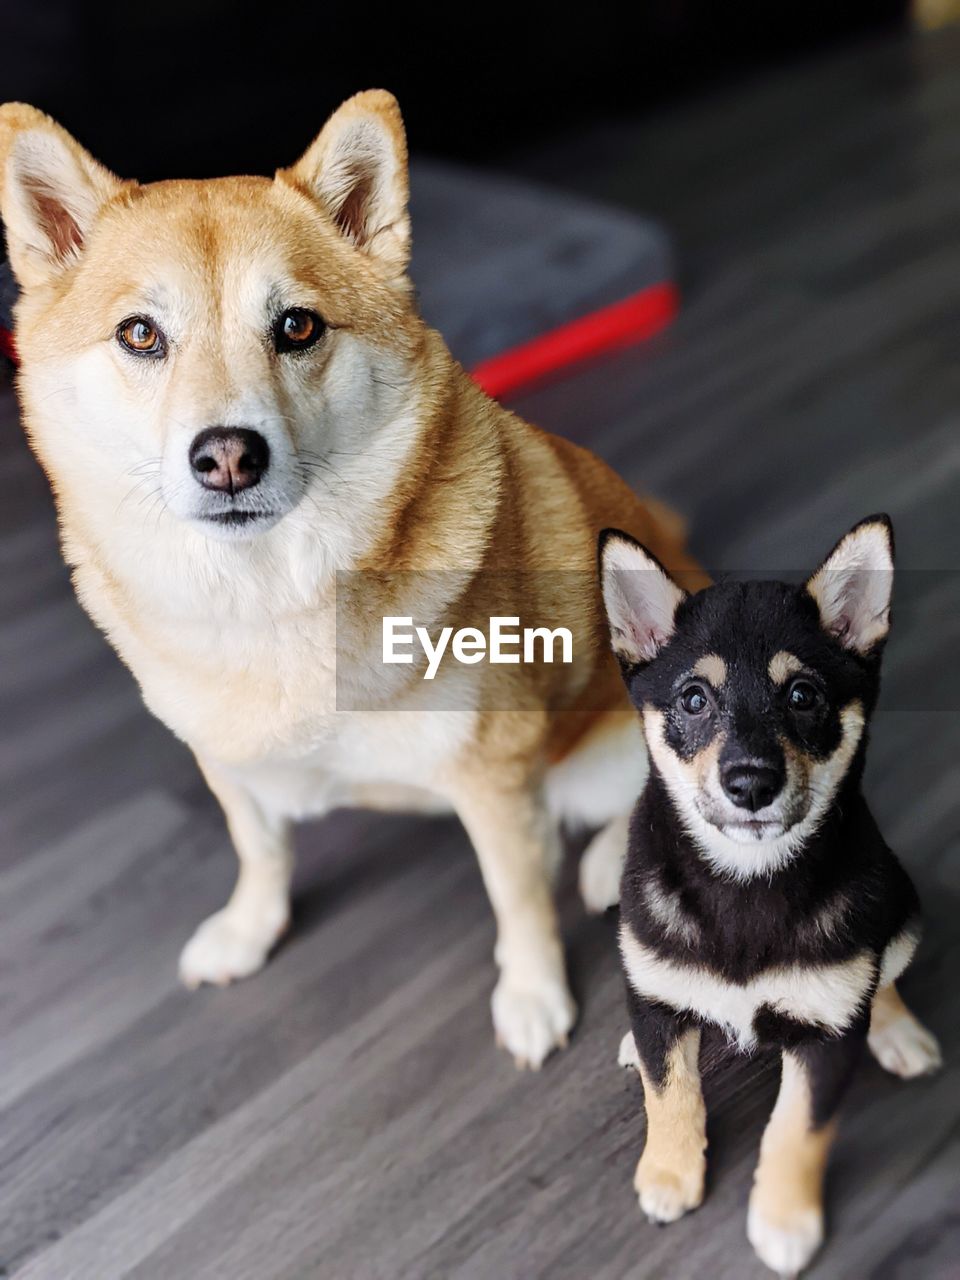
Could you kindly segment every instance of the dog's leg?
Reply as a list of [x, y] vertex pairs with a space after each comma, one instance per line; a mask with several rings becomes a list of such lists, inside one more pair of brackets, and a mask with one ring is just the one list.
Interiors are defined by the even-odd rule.
[[289, 889], [294, 865], [289, 821], [270, 816], [249, 793], [210, 764], [201, 763], [204, 776], [222, 806], [239, 860], [239, 878], [226, 907], [204, 920], [182, 951], [179, 966], [181, 980], [190, 988], [205, 982], [223, 985], [258, 971], [289, 922]]
[[837, 1040], [829, 1040], [783, 1052], [782, 1077], [778, 1098], [764, 1134], [749, 1207], [747, 1234], [760, 1259], [781, 1276], [796, 1276], [809, 1262], [823, 1241], [823, 1181], [828, 1155], [835, 1133], [835, 1113], [862, 1051], [866, 1028], [858, 1028]]
[[473, 844], [496, 918], [498, 934], [495, 955], [501, 974], [491, 1000], [497, 1041], [512, 1054], [518, 1066], [539, 1067], [552, 1050], [565, 1044], [577, 1010], [568, 990], [557, 916], [550, 881], [551, 870], [558, 858], [559, 831], [548, 813], [537, 788], [518, 787], [512, 779], [501, 783], [473, 776], [451, 787], [450, 796]]
[[640, 721], [632, 710], [622, 707], [599, 716], [591, 728], [568, 755], [548, 768], [545, 783], [549, 809], [573, 830], [593, 829], [594, 833], [582, 856], [579, 869], [580, 894], [588, 911], [602, 913], [619, 902], [620, 882], [626, 854], [630, 811], [623, 808], [625, 797], [632, 809], [633, 799], [642, 792], [650, 770]]
[[619, 902], [620, 884], [627, 848], [629, 815], [625, 814], [613, 819], [593, 837], [582, 855], [579, 870], [579, 884], [581, 896], [587, 909], [592, 912], [601, 913]]
[[628, 988], [628, 1004], [631, 1014], [633, 1054], [625, 1036], [621, 1046], [620, 1065], [636, 1065], [643, 1083], [647, 1129], [645, 1145], [635, 1173], [634, 1184], [642, 1210], [652, 1222], [670, 1223], [702, 1203], [706, 1163], [706, 1117], [698, 1066], [700, 1029], [686, 1025], [662, 1005], [648, 1004]]
[[898, 993], [894, 984], [890, 984], [877, 990], [873, 1002], [868, 1039], [870, 1051], [884, 1069], [905, 1079], [912, 1078], [935, 1071], [943, 1064], [938, 1041], [909, 1010]]

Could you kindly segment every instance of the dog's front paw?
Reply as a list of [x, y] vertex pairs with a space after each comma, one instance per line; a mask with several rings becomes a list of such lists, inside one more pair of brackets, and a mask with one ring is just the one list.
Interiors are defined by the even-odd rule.
[[640, 1067], [640, 1061], [636, 1046], [635, 1039], [632, 1031], [627, 1031], [621, 1040], [618, 1052], [618, 1065], [623, 1068], [630, 1068], [639, 1071]]
[[942, 1064], [942, 1054], [937, 1040], [916, 1018], [909, 1014], [896, 1018], [880, 1030], [871, 1030], [868, 1039], [869, 1048], [881, 1066], [886, 1070], [904, 1079], [911, 1079], [937, 1070]]
[[270, 951], [287, 926], [285, 918], [278, 924], [264, 920], [261, 927], [252, 926], [249, 920], [237, 919], [228, 907], [210, 916], [201, 924], [183, 950], [179, 962], [179, 974], [183, 984], [192, 989], [206, 983], [224, 986], [235, 980], [249, 976], [262, 968]]
[[685, 1170], [668, 1168], [653, 1161], [641, 1158], [637, 1167], [634, 1182], [641, 1209], [651, 1222], [664, 1224], [673, 1222], [702, 1203], [704, 1190], [704, 1169], [702, 1163]]
[[787, 1213], [774, 1220], [768, 1217], [751, 1202], [747, 1223], [747, 1235], [758, 1256], [771, 1270], [784, 1277], [795, 1277], [807, 1266], [821, 1245], [824, 1237], [823, 1215], [819, 1208], [809, 1207]]
[[576, 1018], [576, 1006], [563, 979], [543, 979], [535, 983], [527, 982], [522, 984], [504, 974], [494, 990], [491, 1003], [497, 1043], [511, 1054], [518, 1068], [538, 1069], [553, 1050], [565, 1046]]

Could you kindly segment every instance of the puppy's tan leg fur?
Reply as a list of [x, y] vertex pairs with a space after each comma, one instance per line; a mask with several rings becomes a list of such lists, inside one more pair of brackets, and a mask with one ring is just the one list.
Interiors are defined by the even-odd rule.
[[905, 1079], [913, 1078], [937, 1070], [942, 1064], [942, 1056], [937, 1040], [910, 1011], [901, 998], [894, 984], [890, 984], [877, 990], [872, 1007], [868, 1043], [871, 1052], [883, 1068]]
[[781, 1275], [795, 1275], [810, 1261], [823, 1240], [822, 1188], [825, 1169], [836, 1126], [833, 1121], [819, 1128], [813, 1127], [810, 1080], [801, 1060], [787, 1051], [782, 1058], [782, 1078], [778, 1098], [764, 1134], [749, 1207], [748, 1236], [761, 1260]]
[[657, 1087], [639, 1062], [639, 1069], [643, 1082], [647, 1124], [646, 1143], [636, 1170], [634, 1183], [643, 1212], [654, 1222], [672, 1222], [702, 1203], [706, 1162], [706, 1117], [698, 1066], [700, 1031], [694, 1028], [686, 1031], [668, 1053], [666, 1075], [662, 1086]]
[[206, 982], [222, 985], [258, 971], [289, 922], [289, 889], [294, 865], [289, 821], [269, 816], [250, 794], [210, 764], [200, 762], [204, 776], [222, 806], [239, 860], [239, 876], [227, 905], [204, 921], [182, 951], [179, 965], [181, 980], [191, 988]]
[[498, 1042], [512, 1054], [518, 1066], [537, 1069], [552, 1050], [565, 1044], [577, 1010], [568, 989], [557, 916], [550, 883], [559, 848], [559, 831], [547, 812], [539, 787], [518, 785], [513, 779], [487, 774], [481, 779], [474, 776], [455, 785], [451, 797], [476, 851], [485, 884], [496, 918], [498, 934], [495, 957], [502, 973], [492, 996], [493, 1018]]

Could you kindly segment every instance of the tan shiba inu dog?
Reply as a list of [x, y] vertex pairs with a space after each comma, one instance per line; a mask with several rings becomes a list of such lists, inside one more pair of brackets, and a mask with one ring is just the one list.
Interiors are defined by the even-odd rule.
[[[201, 925], [180, 956], [185, 983], [225, 983], [258, 970], [289, 921], [290, 821], [344, 804], [455, 809], [473, 841], [497, 919], [500, 978], [491, 1001], [497, 1037], [519, 1062], [538, 1066], [574, 1022], [549, 879], [564, 819], [599, 828], [580, 873], [588, 906], [614, 901], [626, 840], [626, 808], [643, 783], [639, 736], [604, 636], [594, 570], [597, 532], [606, 524], [630, 528], [673, 570], [692, 570], [673, 517], [642, 502], [595, 456], [520, 421], [480, 393], [417, 313], [408, 276], [407, 160], [401, 116], [391, 95], [373, 90], [339, 108], [299, 162], [274, 176], [138, 184], [117, 179], [39, 110], [13, 103], [0, 109], [0, 189], [10, 260], [22, 291], [16, 314], [20, 394], [29, 437], [56, 494], [64, 550], [79, 598], [136, 676], [148, 707], [191, 747], [226, 816], [240, 861], [238, 884], [226, 907]], [[429, 685], [417, 665], [383, 667], [370, 618], [408, 615], [433, 621], [467, 607], [494, 615], [515, 612], [496, 585], [502, 571], [523, 571], [527, 616], [572, 627], [589, 641], [577, 663], [510, 666], [506, 701], [502, 670], [441, 671]], [[352, 664], [351, 710], [338, 709], [336, 654], [345, 644], [371, 661]], [[455, 706], [436, 709], [436, 687], [456, 680]], [[339, 595], [337, 570], [356, 571]]]

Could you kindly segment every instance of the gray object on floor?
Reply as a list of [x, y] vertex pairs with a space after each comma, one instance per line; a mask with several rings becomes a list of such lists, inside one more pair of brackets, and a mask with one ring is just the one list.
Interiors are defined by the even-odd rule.
[[467, 368], [565, 323], [651, 287], [673, 280], [672, 256], [666, 231], [653, 220], [554, 188], [534, 186], [508, 177], [420, 161], [412, 167], [413, 274], [425, 319], [442, 332], [456, 358]]
[[[293, 933], [261, 976], [227, 991], [183, 992], [175, 981], [176, 954], [196, 923], [225, 900], [236, 868], [221, 818], [184, 748], [144, 711], [134, 684], [75, 604], [59, 559], [49, 498], [6, 393], [0, 397], [0, 925], [0, 1259], [17, 1280], [694, 1280], [770, 1280], [745, 1241], [746, 1204], [761, 1131], [776, 1090], [773, 1064], [730, 1058], [712, 1041], [703, 1056], [711, 1149], [707, 1201], [693, 1216], [663, 1229], [642, 1220], [630, 1183], [645, 1129], [640, 1086], [614, 1064], [626, 1016], [612, 919], [585, 919], [568, 880], [561, 895], [570, 971], [583, 1014], [569, 1049], [535, 1075], [521, 1075], [491, 1044], [492, 919], [467, 840], [455, 822], [345, 812], [301, 831]], [[742, 570], [807, 568], [856, 517], [886, 507], [896, 520], [900, 570], [895, 621], [866, 782], [867, 797], [925, 900], [928, 932], [903, 988], [910, 1003], [942, 1038], [947, 1065], [941, 1076], [903, 1085], [866, 1060], [846, 1101], [828, 1183], [829, 1239], [810, 1280], [955, 1280], [960, 1238], [955, 1204], [960, 1134], [957, 760], [960, 742], [954, 675], [960, 613], [960, 371], [955, 344], [960, 295], [959, 35], [879, 47], [785, 72], [755, 88], [558, 152], [556, 168], [639, 201], [681, 229], [690, 271], [685, 311], [670, 334], [518, 401], [525, 416], [595, 447], [637, 485], [675, 501], [691, 520], [695, 549], [712, 564]]]

